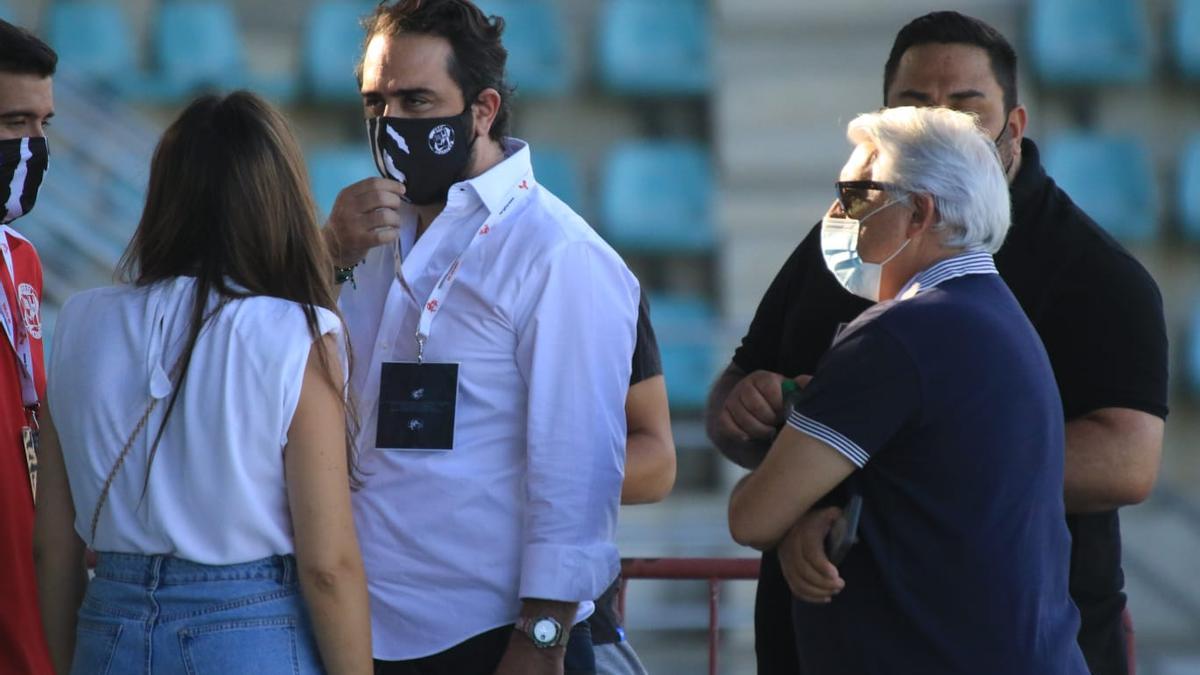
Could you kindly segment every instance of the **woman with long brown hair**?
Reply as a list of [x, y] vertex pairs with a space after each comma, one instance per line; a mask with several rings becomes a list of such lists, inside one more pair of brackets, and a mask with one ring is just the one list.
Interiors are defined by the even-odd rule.
[[[49, 402], [59, 424], [44, 424], [35, 540], [43, 619], [56, 668], [61, 672], [246, 673], [368, 673], [372, 665], [365, 579], [349, 503], [355, 467], [347, 439], [355, 417], [346, 402], [344, 330], [331, 285], [332, 262], [322, 243], [301, 154], [282, 116], [253, 94], [241, 92], [196, 99], [166, 131], [153, 157], [145, 211], [122, 264], [123, 284], [74, 295], [59, 314], [50, 368]], [[85, 542], [99, 554], [94, 579], [88, 583], [81, 564]]]

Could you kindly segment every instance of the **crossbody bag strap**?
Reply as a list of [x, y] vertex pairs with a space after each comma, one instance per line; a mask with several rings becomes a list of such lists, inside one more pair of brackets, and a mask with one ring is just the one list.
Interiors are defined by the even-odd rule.
[[102, 509], [106, 502], [112, 484], [119, 470], [130, 452], [137, 437], [146, 425], [159, 400], [152, 397], [144, 413], [129, 437], [106, 479], [92, 517], [90, 527], [90, 545], [94, 547], [98, 522]]
[[[103, 487], [91, 520], [89, 545], [94, 548], [96, 533], [98, 522], [102, 509], [105, 504], [113, 482], [119, 470], [125, 461], [133, 446], [135, 441], [148, 422], [160, 399], [152, 397], [144, 413], [131, 433], [122, 450], [109, 473]], [[231, 299], [223, 297], [218, 304], [202, 321], [202, 327]], [[182, 354], [173, 366], [169, 379], [173, 381], [179, 376], [183, 363]]]

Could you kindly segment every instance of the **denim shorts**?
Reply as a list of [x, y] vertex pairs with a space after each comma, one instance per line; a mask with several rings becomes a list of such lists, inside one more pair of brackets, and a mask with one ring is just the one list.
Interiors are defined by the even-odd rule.
[[246, 563], [218, 566], [204, 565], [168, 556], [102, 553], [80, 609], [72, 673], [82, 675], [126, 674], [167, 675], [239, 675], [305, 675], [323, 672], [307, 611], [300, 595], [294, 556], [276, 556]]

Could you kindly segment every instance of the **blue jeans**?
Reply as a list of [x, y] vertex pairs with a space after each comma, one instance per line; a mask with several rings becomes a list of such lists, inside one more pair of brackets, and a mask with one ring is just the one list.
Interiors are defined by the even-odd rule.
[[79, 614], [72, 673], [81, 675], [204, 674], [295, 675], [323, 672], [307, 612], [299, 591], [294, 556], [276, 556], [246, 563], [222, 566], [204, 565], [168, 556], [100, 553], [94, 579], [89, 584]]

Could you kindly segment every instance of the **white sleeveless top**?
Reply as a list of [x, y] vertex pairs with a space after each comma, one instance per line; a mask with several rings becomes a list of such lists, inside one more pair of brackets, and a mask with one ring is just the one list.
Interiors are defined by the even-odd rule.
[[[58, 316], [48, 374], [48, 402], [60, 437], [76, 514], [75, 529], [97, 551], [171, 555], [206, 564], [232, 564], [294, 551], [284, 474], [284, 450], [313, 341], [298, 303], [265, 296], [231, 300], [207, 324], [194, 349], [187, 376], [156, 453], [144, 498], [143, 488], [150, 446], [162, 423], [173, 386], [168, 378], [186, 342], [194, 291], [194, 278], [180, 277], [146, 287], [117, 286], [86, 291], [69, 298]], [[89, 542], [92, 517], [106, 478], [153, 397], [160, 400], [115, 478], [98, 522], [95, 542]], [[318, 308], [320, 334], [341, 333], [340, 323], [334, 313]]]

